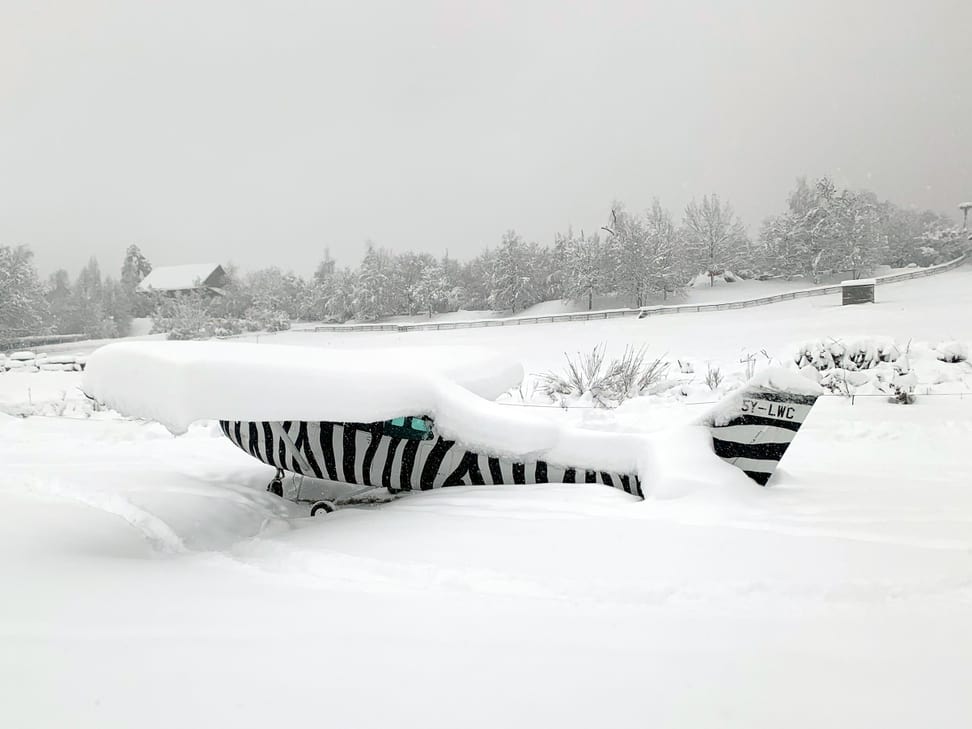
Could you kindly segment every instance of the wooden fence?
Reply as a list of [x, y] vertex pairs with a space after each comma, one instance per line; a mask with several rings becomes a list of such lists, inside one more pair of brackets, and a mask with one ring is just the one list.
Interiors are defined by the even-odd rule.
[[[835, 284], [790, 291], [779, 294], [734, 302], [690, 305], [665, 305], [545, 315], [457, 321], [401, 323], [351, 324], [319, 325], [312, 329], [316, 332], [402, 332], [459, 329], [597, 320], [630, 317], [642, 318], [685, 313], [694, 313], [740, 309], [762, 306], [803, 298], [841, 293], [841, 284]], [[966, 259], [964, 255], [949, 262], [935, 266], [875, 278], [877, 285], [900, 282], [937, 274], [952, 270], [963, 264]]]

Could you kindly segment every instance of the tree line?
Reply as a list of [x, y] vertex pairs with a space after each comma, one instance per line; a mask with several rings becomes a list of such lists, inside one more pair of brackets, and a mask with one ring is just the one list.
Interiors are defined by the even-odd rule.
[[244, 274], [231, 265], [225, 266], [229, 282], [222, 297], [189, 296], [178, 299], [137, 293], [137, 285], [151, 270], [151, 265], [135, 244], [126, 251], [118, 278], [103, 276], [94, 258], [72, 279], [61, 269], [44, 281], [38, 279], [28, 247], [0, 246], [0, 334], [13, 336], [43, 333], [83, 334], [93, 337], [125, 336], [133, 317], [154, 316], [158, 328], [178, 329], [188, 336], [284, 328], [290, 320], [373, 321], [393, 315], [425, 315], [458, 310], [506, 310], [515, 313], [544, 300], [578, 300], [593, 309], [595, 297], [613, 294], [623, 304], [637, 307], [681, 293], [687, 285], [701, 275], [712, 285], [717, 278], [800, 277], [813, 282], [834, 273], [856, 278], [870, 274], [879, 265], [929, 265], [953, 258], [966, 249], [967, 239], [948, 216], [933, 211], [908, 209], [880, 199], [871, 191], [839, 189], [829, 177], [811, 182], [800, 178], [788, 196], [783, 212], [765, 219], [753, 239], [729, 203], [712, 194], [690, 202], [677, 220], [656, 198], [645, 211], [632, 211], [614, 202], [602, 226], [596, 231], [565, 231], [547, 245], [526, 241], [512, 229], [499, 242], [468, 261], [409, 251], [394, 253], [368, 242], [358, 267], [339, 266], [326, 250], [314, 273], [307, 278], [273, 267]]

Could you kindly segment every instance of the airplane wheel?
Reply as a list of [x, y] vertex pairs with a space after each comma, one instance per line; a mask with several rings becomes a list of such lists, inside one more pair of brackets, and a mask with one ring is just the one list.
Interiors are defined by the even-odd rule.
[[274, 479], [267, 487], [267, 491], [272, 494], [279, 497], [283, 498], [283, 486], [282, 482], [278, 479]]
[[332, 502], [326, 501], [319, 501], [313, 505], [310, 512], [311, 516], [315, 516], [322, 511], [325, 514], [334, 512], [336, 508]]

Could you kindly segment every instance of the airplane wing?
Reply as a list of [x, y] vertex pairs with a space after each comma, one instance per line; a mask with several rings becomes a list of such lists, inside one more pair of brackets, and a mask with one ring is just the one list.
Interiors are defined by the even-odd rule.
[[345, 349], [245, 343], [229, 341], [114, 342], [95, 351], [88, 359], [81, 388], [87, 395], [128, 416], [159, 421], [174, 433], [184, 433], [192, 422], [209, 419], [274, 421], [287, 420], [375, 421], [429, 411], [443, 385], [455, 385], [491, 401], [523, 380], [523, 366], [490, 350], [477, 347], [392, 347], [377, 349]]

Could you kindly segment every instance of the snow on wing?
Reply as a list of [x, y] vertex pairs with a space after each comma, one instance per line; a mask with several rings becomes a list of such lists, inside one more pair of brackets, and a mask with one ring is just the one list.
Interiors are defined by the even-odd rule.
[[443, 385], [454, 385], [490, 401], [523, 380], [522, 366], [491, 351], [474, 347], [411, 347], [388, 349], [337, 349], [230, 342], [119, 342], [97, 349], [88, 360], [82, 385], [85, 394], [128, 416], [157, 420], [174, 433], [184, 433], [191, 423], [200, 420], [290, 420], [379, 421], [407, 413], [430, 411]]

